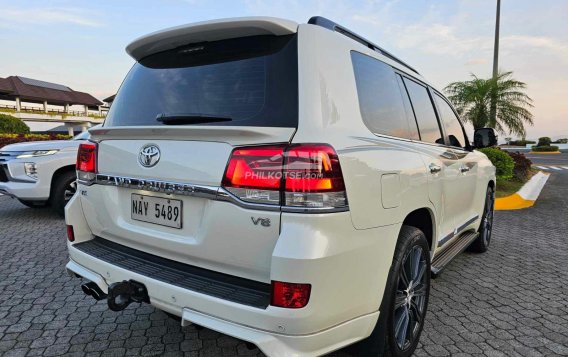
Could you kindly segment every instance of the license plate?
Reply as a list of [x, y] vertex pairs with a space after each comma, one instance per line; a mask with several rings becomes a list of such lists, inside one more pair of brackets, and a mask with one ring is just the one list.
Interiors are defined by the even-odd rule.
[[169, 227], [180, 229], [182, 228], [182, 201], [178, 200], [158, 197], [135, 194], [131, 194], [131, 219]]

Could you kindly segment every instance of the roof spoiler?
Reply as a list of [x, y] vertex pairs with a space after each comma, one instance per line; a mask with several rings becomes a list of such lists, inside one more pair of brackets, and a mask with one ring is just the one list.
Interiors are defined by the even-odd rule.
[[222, 40], [249, 36], [264, 35], [283, 35], [296, 33], [298, 25], [296, 22], [272, 17], [243, 17], [241, 18], [232, 18], [201, 22], [174, 27], [149, 34], [141, 37], [135, 40], [126, 47], [126, 52], [137, 61], [145, 57], [150, 55], [193, 43]]

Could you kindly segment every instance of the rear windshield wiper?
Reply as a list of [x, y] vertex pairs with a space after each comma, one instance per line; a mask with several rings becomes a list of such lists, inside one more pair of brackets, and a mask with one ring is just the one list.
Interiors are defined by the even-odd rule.
[[204, 123], [223, 122], [232, 121], [232, 118], [213, 115], [202, 114], [196, 113], [178, 113], [174, 114], [164, 113], [160, 113], [156, 118], [157, 121], [162, 123], [166, 125], [176, 125], [199, 124]]

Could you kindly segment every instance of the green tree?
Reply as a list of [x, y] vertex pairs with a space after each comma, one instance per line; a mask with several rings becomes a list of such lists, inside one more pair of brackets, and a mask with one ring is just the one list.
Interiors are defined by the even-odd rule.
[[493, 164], [496, 168], [496, 178], [499, 180], [507, 180], [511, 179], [514, 175], [514, 171], [515, 161], [506, 151], [495, 148], [484, 148], [479, 150], [484, 153]]
[[541, 137], [538, 139], [538, 143], [537, 146], [550, 146], [550, 145], [552, 141], [550, 137]]
[[[472, 79], [467, 81], [450, 83], [445, 89], [449, 99], [453, 102], [461, 117], [466, 121], [471, 122], [475, 129], [486, 127], [491, 127], [502, 133], [508, 132], [522, 137], [526, 136], [525, 124], [533, 125], [533, 115], [529, 110], [532, 106], [532, 99], [525, 93], [526, 84], [512, 78], [512, 72], [502, 72], [494, 79], [482, 79], [472, 74]], [[495, 120], [491, 120], [491, 94], [495, 92], [497, 116]]]
[[17, 134], [25, 134], [29, 133], [29, 128], [24, 122], [17, 118], [13, 116], [5, 114], [0, 114], [0, 133]]

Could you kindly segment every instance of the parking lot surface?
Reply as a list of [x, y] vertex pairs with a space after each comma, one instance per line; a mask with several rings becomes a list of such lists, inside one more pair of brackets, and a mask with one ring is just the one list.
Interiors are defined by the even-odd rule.
[[568, 166], [568, 152], [563, 152], [560, 154], [526, 154], [526, 157], [532, 161], [534, 165], [555, 166]]
[[[433, 281], [429, 310], [417, 356], [467, 356], [471, 355], [514, 356], [568, 355], [568, 170], [553, 173], [535, 206], [527, 210], [496, 212], [493, 240], [489, 251], [484, 254], [464, 253], [449, 265], [441, 277]], [[244, 342], [206, 329], [198, 330], [193, 326], [181, 328], [178, 322], [147, 305], [133, 305], [119, 313], [108, 311], [106, 304], [84, 296], [79, 287], [80, 280], [66, 275], [64, 269], [67, 259], [64, 221], [47, 209], [30, 209], [5, 196], [0, 196], [0, 356], [52, 356], [56, 355], [119, 356], [167, 355], [172, 356], [227, 356], [262, 355], [257, 349], [249, 350]], [[334, 356], [346, 356], [347, 352], [336, 352]]]

